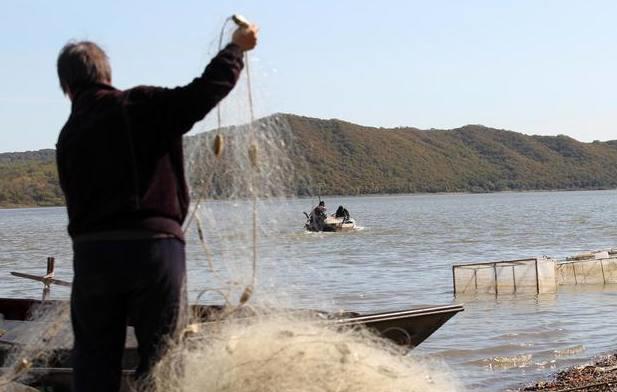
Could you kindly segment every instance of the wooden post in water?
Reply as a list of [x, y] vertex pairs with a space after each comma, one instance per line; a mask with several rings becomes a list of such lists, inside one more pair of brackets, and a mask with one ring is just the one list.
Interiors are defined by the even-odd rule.
[[47, 257], [47, 268], [45, 278], [50, 280], [42, 282], [44, 283], [43, 293], [42, 296], [42, 300], [45, 301], [49, 298], [50, 293], [51, 281], [49, 281], [53, 278], [54, 274], [55, 264], [55, 258], [53, 257]]
[[538, 259], [536, 257], [535, 261], [535, 265], [536, 283], [537, 293], [539, 296], [540, 292], [540, 284], [538, 263]]
[[497, 267], [497, 263], [493, 263], [494, 274], [495, 284], [495, 294], [497, 297], [498, 293], [498, 280]]
[[53, 274], [54, 273], [55, 263], [55, 258], [53, 257], [48, 257], [47, 260], [47, 275]]
[[515, 293], [517, 292], [516, 281], [515, 266], [513, 263], [512, 267], [512, 271], [513, 287], [513, 292]]

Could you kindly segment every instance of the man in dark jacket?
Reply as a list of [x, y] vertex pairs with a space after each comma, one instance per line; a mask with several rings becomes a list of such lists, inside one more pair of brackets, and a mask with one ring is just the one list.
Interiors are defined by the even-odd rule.
[[71, 114], [60, 133], [57, 145], [57, 163], [61, 186], [65, 196], [69, 219], [68, 230], [73, 241], [74, 257], [74, 277], [71, 298], [71, 314], [75, 339], [73, 352], [74, 390], [78, 392], [118, 391], [127, 320], [134, 324], [140, 360], [135, 376], [143, 381], [165, 350], [166, 345], [181, 326], [181, 308], [185, 301], [185, 247], [182, 226], [190, 204], [183, 166], [182, 137], [232, 90], [243, 67], [242, 54], [256, 45], [257, 31], [253, 26], [239, 29], [233, 35], [232, 42], [214, 57], [202, 74], [187, 85], [171, 89], [141, 86], [122, 91], [111, 86], [111, 69], [105, 52], [91, 41], [69, 43], [61, 50], [57, 64], [61, 88], [72, 102]]
[[327, 218], [326, 213], [325, 201], [320, 200], [317, 206], [313, 210], [311, 214], [311, 219], [315, 230], [319, 231], [323, 230], [325, 219]]

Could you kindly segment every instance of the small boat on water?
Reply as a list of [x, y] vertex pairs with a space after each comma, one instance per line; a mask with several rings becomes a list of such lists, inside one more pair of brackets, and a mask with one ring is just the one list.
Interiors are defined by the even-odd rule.
[[350, 215], [348, 211], [343, 206], [339, 206], [337, 210], [334, 214], [328, 215], [325, 212], [325, 206], [323, 201], [320, 201], [318, 206], [312, 209], [310, 214], [304, 213], [307, 219], [304, 227], [307, 231], [316, 232], [343, 232], [356, 230], [357, 226], [355, 220]]
[[[344, 327], [363, 326], [373, 331], [377, 334], [398, 344], [412, 348], [420, 344], [454, 315], [463, 310], [463, 305], [456, 304], [452, 305], [426, 306], [413, 307], [403, 310], [374, 313], [340, 312], [327, 312], [311, 310], [294, 310], [289, 312], [312, 314], [332, 325]], [[46, 308], [50, 309], [55, 306], [68, 305], [67, 301], [57, 300], [42, 300], [18, 298], [0, 298], [0, 313], [3, 317], [2, 330], [0, 337], [0, 344], [18, 343], [19, 328], [33, 322], [30, 318], [32, 314], [45, 313]], [[206, 323], [216, 321], [224, 308], [218, 305], [190, 305], [192, 315], [200, 322]], [[241, 317], [250, 317], [250, 311], [241, 313]], [[128, 319], [128, 327], [132, 326], [132, 321]]]
[[356, 230], [357, 226], [353, 218], [344, 219], [346, 218], [332, 216], [328, 216], [321, 222], [317, 222], [307, 215], [307, 221], [305, 224], [305, 230], [313, 232], [343, 232]]

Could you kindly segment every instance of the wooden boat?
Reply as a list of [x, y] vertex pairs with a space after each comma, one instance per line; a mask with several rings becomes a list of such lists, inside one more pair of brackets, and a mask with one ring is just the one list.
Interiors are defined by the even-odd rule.
[[[314, 312], [326, 322], [340, 327], [365, 327], [398, 344], [412, 348], [418, 345], [426, 339], [457, 313], [464, 310], [462, 305], [446, 305], [444, 306], [429, 306], [417, 307], [404, 310], [369, 314], [362, 314], [350, 312], [340, 313]], [[0, 298], [0, 312], [5, 320], [2, 324], [3, 333], [0, 337], [0, 363], [5, 366], [4, 361], [9, 350], [16, 345], [20, 345], [19, 331], [28, 326], [30, 314], [43, 308], [62, 304], [62, 301], [45, 301], [30, 299], [8, 298]], [[55, 350], [51, 362], [46, 363], [45, 368], [35, 366], [29, 373], [34, 376], [31, 385], [39, 387], [52, 387], [54, 391], [70, 391], [70, 383], [72, 372], [69, 351], [70, 347], [61, 347]], [[127, 345], [123, 361], [123, 368], [128, 369], [135, 368], [137, 361], [136, 345], [129, 319]], [[192, 305], [191, 310], [203, 322], [212, 322], [223, 308], [218, 306]], [[125, 370], [126, 377], [131, 374], [131, 370]], [[242, 316], [251, 317], [246, 314]]]
[[331, 215], [326, 217], [322, 221], [313, 219], [311, 215], [304, 213], [307, 218], [305, 225], [305, 230], [313, 232], [344, 232], [356, 230], [357, 226], [353, 218], [348, 218], [338, 217]]
[[[334, 313], [311, 310], [293, 310], [292, 312], [308, 313], [335, 327], [348, 328], [360, 327], [368, 329], [385, 338], [410, 349], [420, 344], [457, 313], [464, 310], [462, 305], [446, 305], [442, 306], [425, 306], [396, 311], [366, 314], [351, 312]], [[71, 286], [70, 282], [54, 279], [54, 258], [50, 256], [47, 260], [47, 274], [42, 276], [13, 272], [11, 274], [18, 277], [40, 282], [44, 285], [42, 300], [17, 298], [0, 298], [0, 366], [8, 366], [6, 359], [11, 350], [24, 344], [23, 332], [38, 322], [32, 319], [32, 314], [42, 314], [48, 309], [58, 306], [68, 306], [67, 301], [48, 300], [51, 285]], [[33, 363], [28, 371], [30, 384], [37, 387], [50, 388], [54, 392], [71, 391], [72, 368], [70, 357], [70, 347], [54, 347], [49, 360], [43, 364]], [[127, 339], [123, 361], [124, 383], [123, 390], [128, 390], [126, 383], [138, 361], [135, 336], [132, 328], [133, 322], [129, 319], [127, 323]], [[222, 306], [210, 305], [192, 305], [190, 309], [194, 320], [205, 328], [220, 319], [221, 312], [225, 310]], [[246, 306], [236, 317], [250, 317], [254, 314], [252, 308]], [[0, 374], [7, 369], [0, 367]]]

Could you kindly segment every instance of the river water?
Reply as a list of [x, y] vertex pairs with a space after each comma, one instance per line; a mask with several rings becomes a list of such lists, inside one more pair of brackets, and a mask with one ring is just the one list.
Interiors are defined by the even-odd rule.
[[[617, 191], [473, 194], [403, 195], [324, 198], [332, 212], [340, 203], [348, 209], [363, 229], [350, 233], [308, 233], [303, 230], [304, 212], [317, 202], [313, 199], [276, 200], [258, 204], [258, 215], [261, 219], [258, 245], [256, 298], [274, 297], [286, 306], [367, 312], [401, 309], [422, 304], [465, 303], [465, 311], [457, 315], [414, 351], [414, 355], [425, 355], [443, 360], [471, 391], [501, 391], [519, 387], [561, 369], [617, 350], [617, 323], [613, 320], [617, 306], [617, 285], [560, 289], [556, 294], [453, 297], [451, 267], [455, 263], [503, 260], [544, 255], [562, 257], [580, 252], [617, 246]], [[42, 274], [47, 256], [57, 257], [57, 278], [71, 280], [71, 247], [66, 231], [65, 208], [0, 209], [0, 296], [38, 298], [42, 292], [40, 286], [8, 275], [13, 270]], [[231, 274], [250, 275], [251, 240], [243, 233], [252, 223], [246, 207], [249, 202], [207, 202], [203, 212], [208, 243], [215, 271], [231, 270]], [[188, 237], [189, 293], [193, 301], [204, 288], [224, 288], [225, 282], [209, 271], [207, 259], [193, 232]], [[52, 295], [57, 298], [68, 298], [68, 289], [55, 286]], [[202, 302], [221, 302], [214, 291], [202, 296]]]

